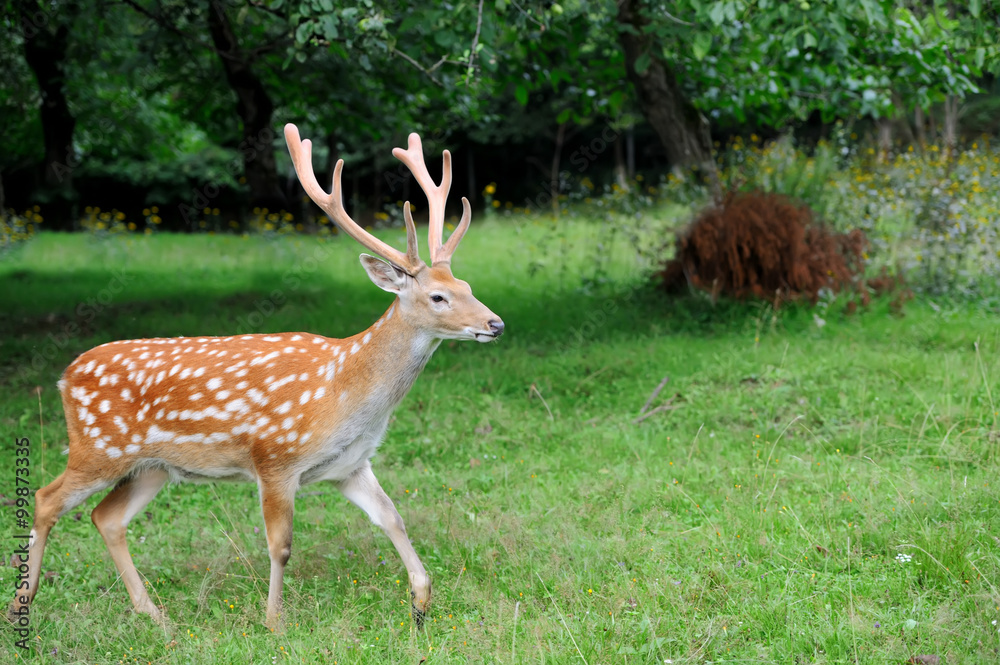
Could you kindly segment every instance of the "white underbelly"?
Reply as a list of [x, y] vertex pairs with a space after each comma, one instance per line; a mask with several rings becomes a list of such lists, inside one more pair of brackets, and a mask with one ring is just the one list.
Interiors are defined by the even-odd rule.
[[359, 469], [365, 466], [374, 455], [383, 438], [388, 425], [388, 416], [373, 428], [351, 431], [327, 442], [323, 447], [325, 454], [307, 467], [300, 475], [300, 484], [303, 485], [322, 480], [344, 481]]

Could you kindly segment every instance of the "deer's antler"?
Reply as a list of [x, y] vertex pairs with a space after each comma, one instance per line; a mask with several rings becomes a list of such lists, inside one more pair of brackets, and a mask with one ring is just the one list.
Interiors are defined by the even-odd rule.
[[336, 222], [339, 227], [369, 250], [401, 268], [409, 274], [414, 274], [424, 265], [419, 256], [415, 226], [408, 212], [404, 215], [407, 234], [407, 253], [401, 252], [368, 233], [349, 216], [343, 205], [341, 178], [344, 160], [338, 160], [334, 170], [332, 181], [332, 193], [327, 194], [319, 184], [314, 173], [312, 163], [312, 145], [310, 140], [301, 140], [298, 128], [289, 122], [283, 130], [291, 158], [300, 182], [307, 195]]
[[[394, 148], [392, 154], [408, 167], [427, 197], [429, 205], [429, 219], [428, 238], [431, 264], [448, 263], [471, 222], [471, 207], [468, 200], [463, 196], [463, 215], [459, 224], [446, 243], [443, 242], [443, 232], [445, 207], [452, 180], [451, 155], [448, 150], [443, 150], [443, 173], [440, 185], [435, 184], [425, 164], [420, 137], [415, 133], [411, 133], [408, 138], [408, 149]], [[408, 225], [412, 223], [409, 213], [409, 202], [404, 203], [404, 214]]]

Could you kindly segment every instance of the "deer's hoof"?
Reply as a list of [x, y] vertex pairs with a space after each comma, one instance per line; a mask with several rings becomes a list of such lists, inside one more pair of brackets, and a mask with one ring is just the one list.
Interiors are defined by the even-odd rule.
[[417, 607], [416, 605], [411, 605], [411, 615], [417, 628], [422, 629], [424, 625], [425, 616], [425, 612]]

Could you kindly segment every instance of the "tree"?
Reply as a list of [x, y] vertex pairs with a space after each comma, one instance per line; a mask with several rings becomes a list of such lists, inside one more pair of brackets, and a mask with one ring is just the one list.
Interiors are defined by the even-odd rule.
[[680, 86], [674, 70], [654, 49], [655, 41], [654, 24], [650, 23], [643, 0], [621, 0], [617, 6], [621, 44], [625, 55], [626, 71], [635, 88], [638, 103], [647, 121], [654, 128], [674, 168], [697, 168], [706, 179], [714, 196], [718, 198], [721, 193], [717, 170], [713, 156], [709, 123], [703, 114], [686, 96]]
[[242, 122], [242, 139], [240, 150], [244, 165], [244, 172], [251, 194], [251, 203], [274, 210], [288, 208], [287, 203], [279, 182], [273, 147], [275, 136], [272, 126], [274, 106], [270, 96], [252, 67], [252, 57], [242, 50], [228, 17], [224, 3], [220, 0], [210, 0], [207, 15], [207, 21], [213, 44], [225, 71], [226, 79], [237, 98], [237, 112]]
[[17, 12], [25, 60], [35, 76], [40, 94], [39, 112], [44, 145], [44, 153], [40, 170], [42, 182], [49, 196], [66, 201], [72, 197], [72, 172], [76, 159], [73, 146], [73, 136], [76, 120], [70, 110], [66, 92], [66, 57], [71, 26], [79, 11], [79, 4], [73, 0], [43, 7], [37, 0], [15, 0], [14, 5]]

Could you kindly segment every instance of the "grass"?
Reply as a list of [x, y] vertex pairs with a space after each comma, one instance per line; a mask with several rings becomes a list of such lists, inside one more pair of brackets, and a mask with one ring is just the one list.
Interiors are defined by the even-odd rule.
[[[434, 581], [432, 612], [423, 631], [411, 622], [405, 572], [388, 539], [327, 485], [306, 486], [296, 502], [295, 543], [285, 582], [287, 629], [281, 634], [262, 627], [269, 563], [254, 484], [169, 485], [130, 527], [130, 552], [171, 619], [165, 628], [134, 614], [102, 541], [87, 517], [100, 496], [60, 520], [48, 542], [43, 583], [32, 613], [31, 650], [16, 652], [10, 628], [0, 649], [4, 662], [155, 663], [252, 662], [359, 663], [476, 662], [488, 663], [899, 662], [928, 653], [953, 663], [996, 662], [1000, 648], [1000, 480], [1000, 320], [978, 310], [910, 302], [902, 318], [881, 303], [851, 318], [830, 307], [819, 326], [812, 311], [665, 299], [647, 288], [628, 247], [587, 222], [566, 222], [557, 231], [527, 223], [477, 222], [456, 256], [455, 271], [508, 324], [499, 344], [443, 344], [399, 409], [374, 465]], [[382, 313], [391, 299], [366, 281], [353, 242], [168, 235], [113, 237], [43, 234], [0, 262], [0, 417], [2, 494], [13, 495], [13, 436], [30, 436], [32, 486], [46, 483], [62, 470], [67, 439], [54, 381], [75, 355], [106, 340], [135, 337], [302, 330], [342, 337], [364, 329]], [[672, 405], [636, 424], [644, 404], [664, 377], [670, 380], [649, 407]], [[14, 508], [5, 509], [0, 534], [13, 549]], [[599, 264], [604, 286], [578, 286]], [[11, 587], [12, 569], [2, 568], [3, 588]]]

